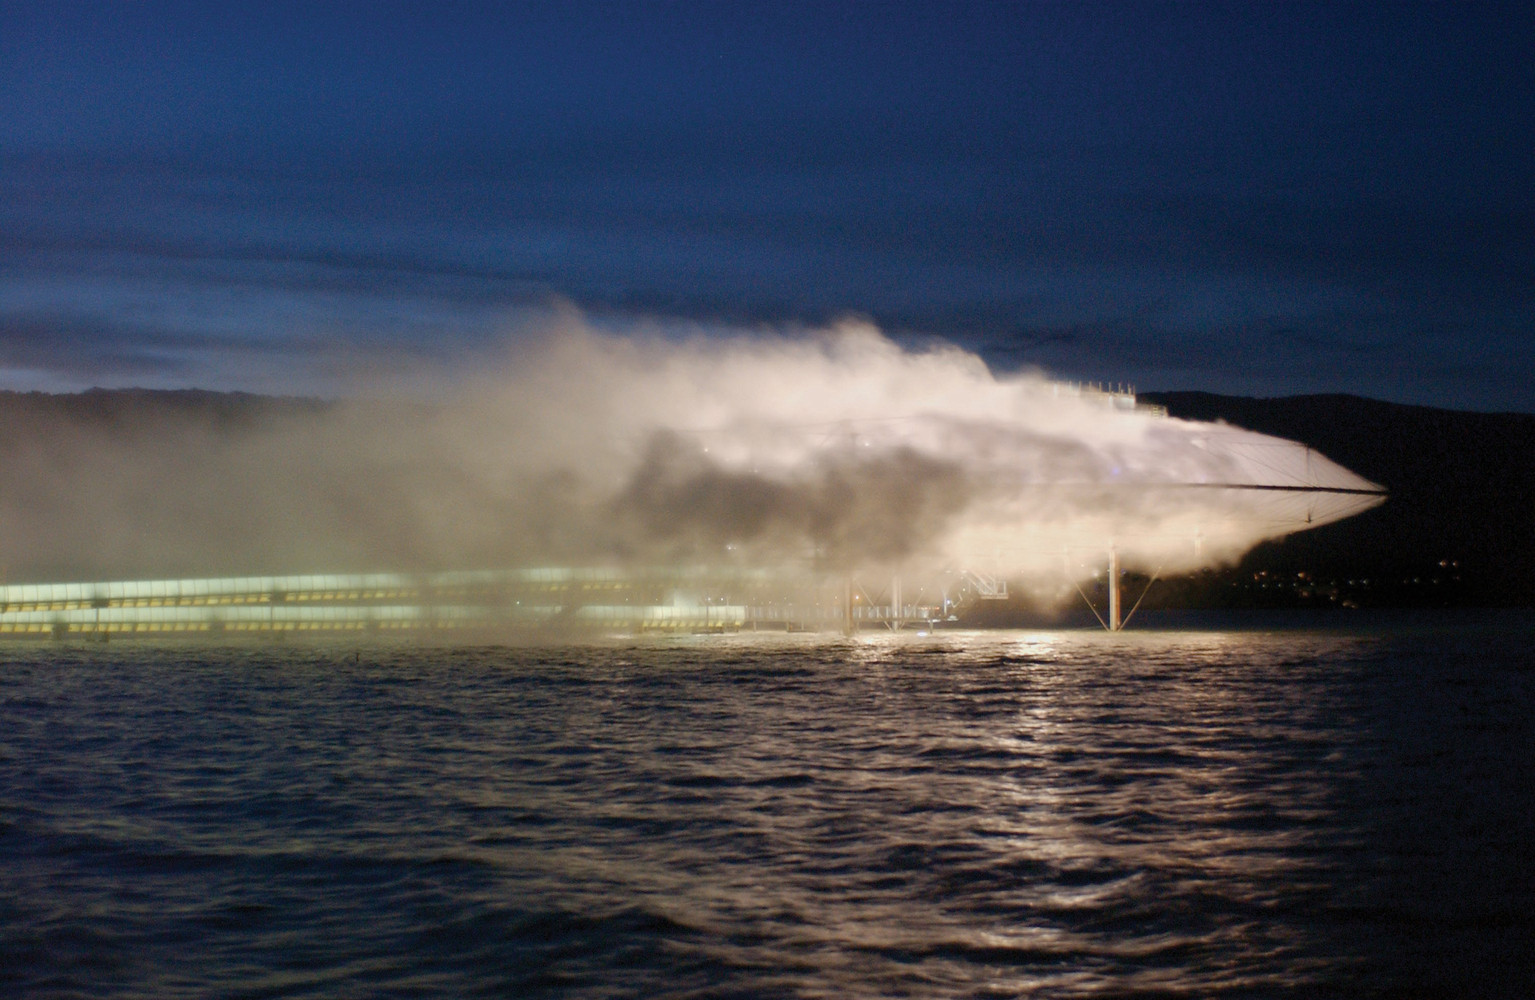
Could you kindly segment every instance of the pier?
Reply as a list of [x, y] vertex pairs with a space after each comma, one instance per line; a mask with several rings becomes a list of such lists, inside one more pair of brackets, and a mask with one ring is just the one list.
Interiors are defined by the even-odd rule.
[[876, 590], [847, 579], [832, 582], [783, 578], [764, 573], [636, 572], [605, 568], [543, 568], [422, 574], [327, 574], [0, 585], [0, 637], [104, 639], [140, 635], [483, 631], [538, 631], [721, 632], [761, 630], [795, 631], [929, 626], [949, 616], [969, 592], [962, 582], [945, 595], [923, 587], [903, 598], [898, 577]]

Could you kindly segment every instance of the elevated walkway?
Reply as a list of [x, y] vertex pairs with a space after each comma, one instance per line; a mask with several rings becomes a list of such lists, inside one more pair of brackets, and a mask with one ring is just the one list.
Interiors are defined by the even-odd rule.
[[872, 599], [865, 589], [778, 579], [762, 573], [725, 574], [705, 571], [624, 571], [608, 568], [546, 568], [418, 574], [326, 574], [11, 585], [0, 586], [0, 637], [108, 639], [135, 635], [287, 633], [574, 630], [699, 632], [889, 628], [931, 624], [948, 610], [945, 603], [902, 604], [897, 581]]

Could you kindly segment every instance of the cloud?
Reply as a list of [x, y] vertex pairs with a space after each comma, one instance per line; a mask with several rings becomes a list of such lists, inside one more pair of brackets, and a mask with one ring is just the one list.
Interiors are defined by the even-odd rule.
[[[469, 363], [510, 324], [564, 296], [601, 318], [662, 315], [724, 327], [818, 325], [855, 310], [910, 343], [937, 337], [979, 350], [997, 365], [1046, 367], [1066, 377], [1275, 395], [1323, 389], [1450, 405], [1535, 406], [1534, 390], [1504, 376], [1529, 361], [1529, 216], [1513, 196], [1423, 202], [1366, 197], [1346, 186], [1282, 187], [1284, 170], [1256, 156], [1228, 181], [1218, 170], [1190, 171], [1201, 151], [1163, 148], [1130, 166], [1115, 145], [977, 141], [973, 156], [916, 140], [837, 153], [833, 133], [789, 136], [771, 156], [752, 158], [722, 139], [697, 146], [682, 123], [661, 135], [565, 136], [547, 146], [449, 143], [389, 159], [351, 153], [245, 162], [230, 152], [7, 155], [0, 192], [0, 323], [40, 336], [35, 348], [9, 340], [9, 384], [75, 388], [82, 363], [112, 386], [132, 383], [333, 394], [346, 390], [335, 375], [367, 354], [382, 368], [458, 356]], [[1423, 361], [1420, 369], [1378, 365], [1358, 349], [1374, 343]], [[1490, 338], [1500, 345], [1498, 358], [1481, 357], [1474, 345]], [[70, 331], [83, 360], [47, 332]]]

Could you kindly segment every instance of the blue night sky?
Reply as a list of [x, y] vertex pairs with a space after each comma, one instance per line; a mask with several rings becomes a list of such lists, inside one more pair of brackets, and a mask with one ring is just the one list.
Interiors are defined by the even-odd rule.
[[648, 320], [685, 330], [808, 326], [855, 313], [914, 343], [940, 337], [978, 350], [997, 368], [1037, 365], [1061, 377], [1260, 395], [1337, 391], [1457, 408], [1535, 410], [1535, 140], [1535, 19], [1516, 8], [1405, 5], [872, 3], [251, 4], [249, 10], [202, 3], [46, 4], [0, 3], [0, 388], [61, 390], [130, 385], [322, 393], [356, 367], [455, 365], [485, 354], [563, 302], [618, 330]]

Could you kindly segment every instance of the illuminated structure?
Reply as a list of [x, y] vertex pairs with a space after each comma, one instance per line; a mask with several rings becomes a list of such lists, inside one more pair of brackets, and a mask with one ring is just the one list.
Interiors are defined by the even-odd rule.
[[419, 574], [327, 574], [0, 586], [0, 635], [51, 637], [189, 633], [198, 634], [397, 632], [525, 629], [719, 632], [761, 628], [800, 630], [848, 621], [879, 625], [931, 621], [957, 606], [968, 582], [957, 580], [948, 600], [912, 605], [882, 606], [856, 586], [848, 608], [839, 603], [835, 587], [812, 588], [765, 573], [709, 571], [623, 571], [606, 568], [536, 568], [530, 569]]
[[[592, 566], [414, 574], [338, 574], [0, 586], [0, 636], [98, 637], [133, 634], [210, 634], [456, 630], [727, 630], [892, 627], [948, 621], [965, 602], [1008, 597], [1008, 580], [1025, 580], [1054, 601], [1107, 569], [1107, 606], [1092, 611], [1111, 632], [1127, 623], [1120, 578], [1127, 567], [1155, 577], [1234, 559], [1257, 542], [1339, 520], [1383, 502], [1385, 491], [1302, 445], [1231, 427], [1171, 420], [1159, 408], [1140, 406], [1131, 391], [1051, 384], [1059, 427], [1080, 419], [1102, 426], [1092, 449], [1016, 417], [985, 425], [971, 415], [902, 417], [821, 425], [765, 424], [696, 435], [718, 470], [803, 469], [829, 454], [855, 469], [862, 455], [925, 455], [962, 474], [965, 507], [943, 534], [940, 561], [872, 565], [810, 553], [799, 565], [752, 569], [747, 555], [689, 567]], [[877, 577], [878, 589], [858, 585]]]

